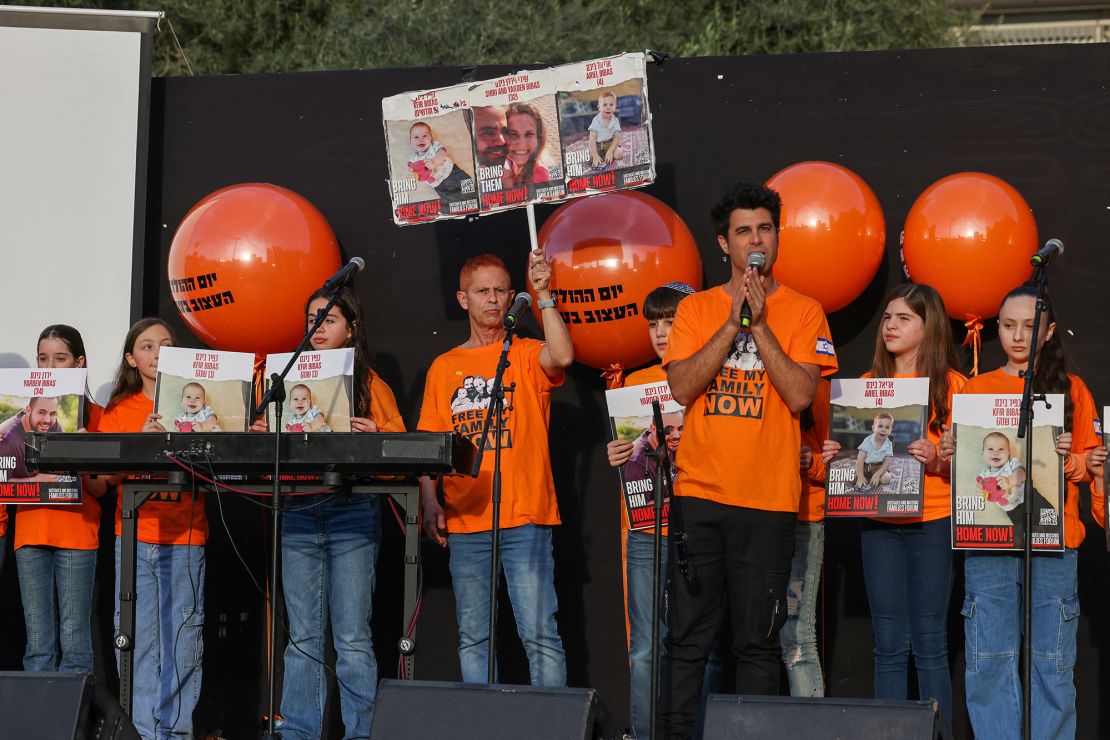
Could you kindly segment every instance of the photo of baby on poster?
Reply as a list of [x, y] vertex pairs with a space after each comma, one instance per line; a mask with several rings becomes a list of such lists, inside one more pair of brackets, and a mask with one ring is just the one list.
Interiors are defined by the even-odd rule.
[[36, 433], [82, 431], [84, 426], [86, 379], [86, 369], [0, 369], [0, 504], [79, 504], [82, 500], [80, 476], [48, 473], [35, 473], [28, 469], [26, 461], [26, 446], [29, 434]]
[[[684, 426], [684, 408], [673, 400], [668, 384], [663, 382], [615, 389], [606, 391], [606, 402], [610, 418], [610, 427], [613, 439], [633, 441], [633, 455], [619, 470], [630, 531], [654, 528], [655, 511], [654, 485], [658, 465], [655, 451], [658, 446], [657, 432], [653, 419], [653, 401], [660, 401], [665, 438], [670, 462], [669, 478], [673, 481], [676, 472], [675, 465]], [[663, 502], [662, 526], [668, 525], [669, 498]]]
[[[286, 398], [282, 410], [282, 431], [286, 433], [325, 432], [350, 432], [354, 406], [353, 381], [354, 348], [304, 352], [285, 379]], [[281, 372], [292, 357], [291, 353], [266, 355], [266, 377]], [[268, 422], [273, 429], [274, 413], [272, 405], [268, 412]]]
[[1033, 533], [1032, 548], [1044, 550], [1062, 550], [1064, 546], [1062, 504], [1064, 485], [1063, 459], [1056, 451], [1056, 439], [1064, 424], [1064, 399], [1062, 394], [1048, 394], [1045, 401], [1034, 401], [1032, 462], [1026, 459], [1026, 440], [1017, 438], [1021, 398], [1019, 394], [958, 394], [953, 396], [952, 418], [955, 447], [951, 478], [952, 502], [952, 543], [958, 549], [1022, 550], [1024, 546], [1024, 524], [1027, 480], [1032, 476]]
[[254, 356], [248, 353], [173, 347], [165, 347], [160, 351], [155, 396], [155, 412], [161, 416], [160, 423], [168, 432], [246, 432], [249, 426], [252, 403], [251, 393]]
[[568, 196], [583, 195], [651, 184], [655, 178], [654, 147], [647, 96], [646, 62], [643, 54], [629, 53], [616, 56], [560, 66], [554, 69], [558, 98], [562, 158], [566, 174]]
[[478, 212], [471, 112], [469, 108], [467, 84], [434, 90], [404, 93], [383, 99], [382, 106], [389, 166], [389, 184], [393, 202], [394, 220], [398, 225], [460, 217]]
[[922, 512], [924, 467], [908, 450], [909, 443], [925, 437], [928, 414], [928, 396], [929, 382], [927, 378], [865, 378], [833, 380], [831, 384], [830, 438], [840, 443], [840, 452], [829, 462], [826, 504], [826, 517], [868, 516], [873, 517], [900, 517], [917, 515]]

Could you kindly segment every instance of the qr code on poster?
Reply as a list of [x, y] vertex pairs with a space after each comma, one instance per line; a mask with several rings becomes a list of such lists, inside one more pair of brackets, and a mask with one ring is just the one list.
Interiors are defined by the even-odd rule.
[[471, 178], [468, 178], [462, 181], [461, 188], [461, 193], [466, 194], [473, 194], [475, 191], [475, 180]]
[[634, 159], [634, 164], [638, 165], [641, 164], [647, 164], [650, 160], [650, 155], [647, 149], [641, 149], [636, 152]]
[[1039, 525], [1044, 526], [1057, 526], [1058, 522], [1058, 512], [1054, 509], [1040, 509]]

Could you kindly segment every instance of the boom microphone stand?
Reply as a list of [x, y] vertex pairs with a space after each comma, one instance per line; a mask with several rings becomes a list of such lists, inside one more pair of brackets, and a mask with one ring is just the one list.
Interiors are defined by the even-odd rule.
[[270, 576], [271, 592], [269, 602], [269, 619], [271, 632], [269, 644], [268, 688], [268, 713], [266, 730], [261, 737], [268, 739], [275, 739], [276, 683], [275, 679], [276, 655], [277, 595], [280, 572], [280, 541], [282, 513], [281, 469], [282, 445], [281, 414], [285, 395], [284, 380], [319, 328], [338, 299], [342, 282], [326, 286], [330, 291], [329, 302], [317, 312], [314, 320], [282, 371], [272, 374], [270, 387], [254, 411], [254, 417], [263, 415], [270, 404], [274, 404], [274, 425], [272, 430], [274, 443], [274, 461], [271, 512], [271, 536], [272, 548], [270, 566]]
[[1023, 374], [1024, 383], [1017, 436], [1025, 439], [1025, 459], [1030, 471], [1025, 480], [1024, 521], [1025, 530], [1023, 551], [1024, 565], [1022, 666], [1023, 676], [1023, 740], [1032, 740], [1031, 727], [1032, 651], [1032, 561], [1033, 495], [1032, 471], [1033, 449], [1033, 435], [1031, 427], [1033, 418], [1033, 402], [1044, 397], [1033, 397], [1033, 387], [1040, 321], [1045, 309], [1045, 293], [1047, 285], [1046, 261], [1033, 260], [1035, 268], [1033, 280], [1036, 286], [1035, 311], [1031, 336], [1028, 365]]
[[[502, 411], [505, 407], [503, 376], [510, 363], [508, 357], [516, 327], [514, 322], [505, 322], [506, 335], [496, 371], [494, 383], [490, 393], [490, 400], [471, 474], [478, 477], [492, 421], [494, 430], [494, 466], [492, 482], [492, 512], [489, 619], [487, 683], [494, 684], [496, 669], [496, 613], [499, 579], [499, 545], [500, 523], [501, 484], [502, 420]], [[510, 393], [516, 388], [514, 384], [509, 387]]]
[[652, 642], [651, 663], [649, 732], [651, 740], [657, 738], [657, 703], [659, 672], [659, 655], [661, 586], [662, 566], [661, 562], [662, 546], [662, 516], [664, 499], [670, 497], [670, 463], [666, 441], [667, 435], [663, 423], [660, 402], [655, 399], [652, 403], [657, 442], [655, 451], [656, 467], [653, 483], [654, 507], [653, 550], [652, 627], [651, 638]]

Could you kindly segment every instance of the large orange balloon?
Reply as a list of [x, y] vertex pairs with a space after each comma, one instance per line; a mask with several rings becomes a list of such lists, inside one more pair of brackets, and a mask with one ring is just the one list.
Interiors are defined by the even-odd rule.
[[307, 200], [293, 191], [271, 184], [250, 183], [230, 186], [207, 195], [186, 214], [175, 234], [169, 251], [168, 270], [171, 292], [181, 316], [193, 332], [211, 347], [226, 350], [271, 353], [291, 350], [304, 334], [304, 300], [340, 267], [340, 254], [337, 240], [325, 217]]
[[864, 290], [876, 274], [884, 253], [886, 233], [884, 217], [878, 199], [865, 181], [852, 171], [837, 164], [819, 161], [808, 161], [792, 165], [775, 174], [766, 184], [780, 193], [783, 203], [780, 221], [779, 253], [774, 268], [775, 277], [793, 289], [818, 300], [829, 314], [845, 307]]
[[567, 202], [548, 218], [538, 234], [539, 244], [552, 261], [552, 286], [572, 338], [577, 362], [603, 369], [614, 363], [630, 369], [657, 358], [648, 336], [647, 323], [639, 311], [648, 292], [671, 281], [683, 281], [700, 290], [702, 282], [701, 259], [692, 235], [680, 217], [663, 202], [637, 191], [621, 191]]
[[1030, 277], [1032, 270], [1029, 260], [1037, 248], [1037, 227], [1030, 207], [1014, 187], [994, 176], [977, 172], [965, 172], [947, 176], [928, 187], [915, 201], [906, 219], [903, 235], [902, 258], [907, 275], [915, 282], [932, 285], [942, 296], [949, 316], [960, 321], [973, 316], [988, 318], [996, 315], [1000, 302], [1007, 292]]

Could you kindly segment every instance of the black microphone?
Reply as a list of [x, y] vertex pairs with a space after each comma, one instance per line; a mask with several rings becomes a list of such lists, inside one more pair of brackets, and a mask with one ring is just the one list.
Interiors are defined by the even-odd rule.
[[365, 263], [363, 259], [356, 256], [325, 282], [324, 287], [330, 289], [343, 285], [353, 274], [359, 272], [365, 267]]
[[1046, 265], [1053, 256], [1064, 252], [1064, 244], [1059, 240], [1054, 238], [1047, 241], [1045, 245], [1031, 258], [1030, 263], [1037, 268]]
[[515, 328], [520, 315], [532, 305], [532, 296], [527, 292], [522, 292], [517, 294], [514, 302], [505, 316], [503, 323], [503, 327], [507, 330], [511, 330]]
[[[754, 268], [761, 273], [766, 261], [766, 256], [762, 253], [751, 253], [748, 258], [748, 268]], [[741, 309], [740, 318], [741, 325], [745, 330], [751, 327], [752, 312], [746, 298]]]

